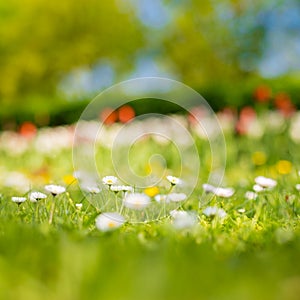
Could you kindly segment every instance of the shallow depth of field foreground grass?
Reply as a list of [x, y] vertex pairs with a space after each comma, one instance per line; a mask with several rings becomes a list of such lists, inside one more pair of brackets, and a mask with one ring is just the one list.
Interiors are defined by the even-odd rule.
[[[95, 205], [100, 194], [83, 196], [74, 177], [72, 166], [71, 144], [60, 142], [58, 137], [73, 130], [69, 129], [53, 129], [46, 132], [41, 132], [24, 146], [21, 137], [5, 133], [1, 134], [0, 262], [0, 299], [7, 299], [208, 299], [300, 299], [300, 259], [299, 192], [296, 186], [299, 182], [300, 156], [298, 142], [291, 129], [296, 123], [283, 125], [280, 130], [262, 118], [258, 120], [254, 131], [238, 137], [234, 135], [232, 128], [224, 131], [227, 144], [227, 167], [222, 186], [234, 188], [235, 192], [231, 197], [202, 196], [205, 175], [209, 170], [208, 144], [194, 133], [202, 164], [199, 184], [191, 196], [178, 209], [191, 212], [196, 220], [193, 224], [187, 223], [181, 228], [176, 227], [171, 216], [153, 222], [134, 224], [126, 222], [117, 230], [102, 232], [95, 227], [95, 220], [102, 208]], [[260, 175], [272, 178], [278, 183], [274, 188], [257, 192], [257, 197], [244, 196], [246, 192], [253, 191], [254, 179]], [[10, 200], [14, 196], [29, 196], [32, 191], [38, 191], [48, 194], [46, 198], [35, 203], [27, 200], [19, 205]], [[145, 140], [139, 144], [144, 154], [138, 157], [141, 166], [146, 165], [152, 149], [157, 150], [153, 140]], [[44, 184], [55, 183], [66, 187], [66, 192], [54, 197], [45, 192]], [[163, 149], [169, 145], [162, 145], [157, 148], [164, 152], [170, 173], [177, 173], [174, 154]], [[99, 145], [105, 175], [113, 175], [107, 149]], [[210, 206], [215, 206], [226, 212], [221, 216], [209, 216], [204, 210]], [[55, 141], [54, 145], [45, 143], [47, 135]], [[157, 186], [160, 193], [165, 192], [164, 186]], [[82, 208], [75, 204], [82, 203]], [[179, 186], [174, 190], [180, 192]]]

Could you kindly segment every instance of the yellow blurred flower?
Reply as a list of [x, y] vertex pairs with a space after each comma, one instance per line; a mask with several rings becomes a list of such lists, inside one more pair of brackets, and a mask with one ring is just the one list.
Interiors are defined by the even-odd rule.
[[279, 174], [289, 174], [291, 172], [292, 168], [292, 163], [289, 161], [285, 160], [281, 160], [279, 161], [278, 161], [276, 165], [276, 169]]
[[158, 187], [149, 187], [145, 189], [144, 192], [144, 193], [150, 197], [153, 197], [159, 193], [159, 191]]
[[63, 175], [63, 180], [66, 185], [69, 185], [76, 182], [78, 180], [72, 175], [65, 175], [64, 177]]
[[260, 151], [259, 151], [252, 153], [252, 160], [254, 164], [258, 166], [262, 165], [266, 163], [266, 160], [267, 158], [265, 153]]

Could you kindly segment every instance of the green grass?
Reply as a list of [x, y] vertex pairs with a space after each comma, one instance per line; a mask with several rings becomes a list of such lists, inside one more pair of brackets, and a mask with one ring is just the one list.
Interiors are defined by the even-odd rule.
[[[63, 185], [65, 176], [73, 173], [71, 148], [43, 154], [31, 146], [22, 154], [14, 155], [8, 151], [1, 150], [0, 247], [0, 299], [173, 299], [282, 299], [286, 300], [299, 299], [300, 289], [300, 211], [299, 194], [294, 185], [300, 181], [297, 173], [300, 160], [298, 146], [287, 136], [289, 132], [285, 131], [279, 135], [269, 132], [258, 141], [248, 137], [236, 137], [231, 133], [226, 134], [227, 148], [227, 166], [224, 184], [235, 188], [236, 192], [230, 199], [212, 198], [201, 198], [202, 190], [201, 186], [208, 174], [209, 159], [207, 142], [197, 139], [202, 166], [197, 188], [181, 208], [196, 211], [198, 216], [197, 227], [181, 230], [174, 229], [169, 215], [161, 220], [138, 224], [125, 223], [121, 228], [111, 232], [100, 232], [95, 227], [95, 219], [101, 210], [101, 206], [91, 204], [88, 198], [82, 195], [76, 183], [66, 183], [67, 193], [35, 203], [27, 201], [19, 206], [12, 202], [10, 197], [27, 194], [5, 185], [5, 179], [11, 171], [23, 172], [33, 183], [32, 189], [43, 191], [44, 184], [49, 181]], [[133, 155], [136, 171], [142, 175], [152, 151], [162, 151], [169, 166], [176, 174], [176, 151], [166, 151], [149, 140], [139, 145], [143, 153]], [[277, 188], [261, 193], [256, 200], [245, 200], [244, 193], [252, 189], [256, 175], [263, 175], [275, 178], [278, 182]], [[202, 212], [209, 205], [216, 205], [228, 212], [224, 220], [207, 218]], [[99, 148], [104, 175], [110, 175], [111, 164], [108, 151]], [[278, 171], [277, 162], [284, 159], [292, 162], [292, 169], [285, 176]], [[266, 162], [257, 166], [252, 159], [256, 151], [265, 152]], [[53, 201], [55, 205], [53, 220], [49, 223]], [[76, 209], [75, 203], [83, 202], [82, 210]], [[245, 213], [237, 212], [244, 207]], [[98, 203], [94, 198], [93, 204]]]

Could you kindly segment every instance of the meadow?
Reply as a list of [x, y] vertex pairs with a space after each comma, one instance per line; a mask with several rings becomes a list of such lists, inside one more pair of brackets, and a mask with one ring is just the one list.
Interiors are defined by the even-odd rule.
[[[300, 228], [299, 224], [300, 208], [299, 195], [300, 171], [300, 113], [286, 117], [275, 111], [266, 111], [258, 115], [249, 114], [237, 120], [233, 115], [223, 112], [218, 115], [223, 130], [226, 143], [226, 167], [221, 188], [208, 185], [207, 180], [210, 169], [209, 143], [195, 128], [187, 126], [191, 132], [198, 150], [201, 164], [197, 186], [183, 201], [171, 199], [170, 186], [173, 194], [184, 194], [185, 190], [180, 187], [179, 181], [172, 184], [172, 178], [166, 179], [156, 186], [134, 191], [147, 197], [151, 204], [159, 205], [156, 195], [165, 195], [174, 205], [173, 210], [156, 219], [146, 217], [140, 222], [132, 222], [132, 218], [114, 219], [110, 222], [96, 222], [103, 213], [105, 201], [124, 201], [127, 193], [123, 191], [113, 192], [111, 183], [90, 187], [84, 192], [80, 190], [78, 174], [74, 173], [72, 157], [72, 144], [75, 125], [34, 130], [25, 131], [20, 133], [5, 131], [0, 134], [0, 192], [0, 299], [7, 299], [221, 299], [282, 299], [287, 300], [300, 299]], [[134, 170], [141, 175], [151, 171], [166, 168], [168, 175], [178, 175], [183, 182], [188, 180], [187, 174], [178, 170], [178, 155], [170, 142], [149, 137], [140, 141], [137, 147], [133, 148]], [[98, 142], [97, 154], [103, 176], [116, 176], [110, 157], [109, 135], [114, 136], [119, 124], [107, 125], [106, 138]], [[152, 153], [160, 153], [166, 159], [164, 164], [148, 161]], [[124, 210], [118, 211], [126, 216], [130, 213], [132, 206], [127, 205]], [[44, 188], [50, 184], [59, 185], [52, 187]], [[142, 199], [139, 205], [146, 204]], [[119, 184], [127, 184], [119, 180]]]

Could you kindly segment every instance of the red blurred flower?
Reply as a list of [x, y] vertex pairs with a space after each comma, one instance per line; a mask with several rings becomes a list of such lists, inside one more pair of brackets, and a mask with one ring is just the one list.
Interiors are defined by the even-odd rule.
[[257, 87], [254, 92], [254, 99], [258, 102], [264, 103], [269, 101], [272, 95], [272, 91], [271, 91], [270, 87], [269, 87], [265, 85], [261, 85]]
[[254, 109], [251, 107], [247, 106], [243, 108], [242, 109], [240, 113], [239, 119], [236, 125], [236, 129], [239, 134], [246, 134], [248, 131], [250, 124], [254, 121], [256, 117], [256, 113]]
[[289, 117], [290, 116], [295, 112], [296, 108], [294, 104], [292, 102], [290, 97], [287, 93], [283, 92], [280, 93], [278, 93], [275, 97], [275, 101], [274, 99], [275, 106], [285, 117]]

